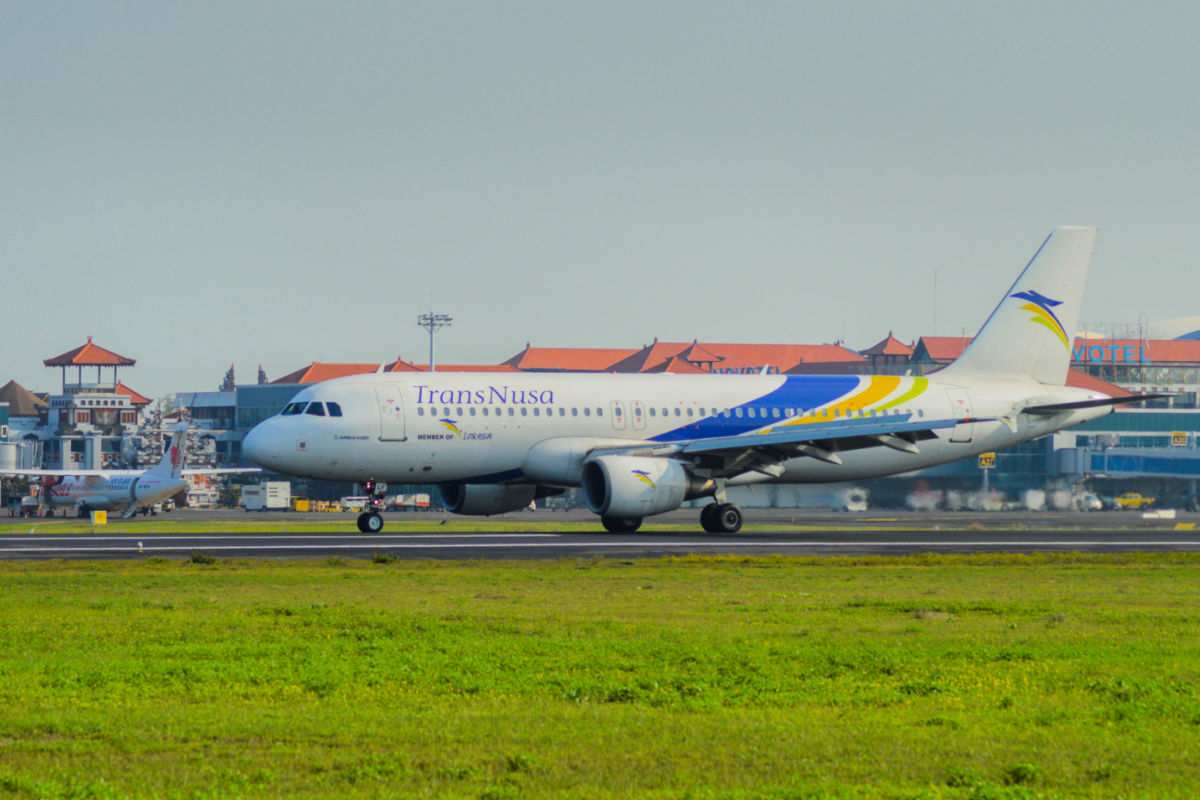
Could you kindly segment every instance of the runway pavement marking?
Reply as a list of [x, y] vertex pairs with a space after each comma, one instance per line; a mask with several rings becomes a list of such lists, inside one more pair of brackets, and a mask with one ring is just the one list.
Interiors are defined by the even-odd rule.
[[[986, 547], [1008, 549], [1026, 547], [1061, 548], [1096, 547], [1200, 547], [1200, 540], [1119, 540], [1113, 541], [1091, 540], [1067, 541], [970, 541], [917, 541], [913, 542], [879, 541], [846, 542], [826, 541], [781, 542], [777, 541], [644, 541], [622, 541], [473, 543], [427, 544], [404, 542], [368, 542], [325, 544], [304, 544], [222, 545], [210, 546], [206, 551], [348, 550], [381, 545], [394, 550], [426, 550], [524, 548], [552, 548], [571, 549], [594, 548], [720, 548], [753, 547], [850, 549], [875, 547], [882, 548], [920, 548]], [[0, 554], [112, 552], [137, 552], [136, 542], [124, 547], [20, 547], [0, 548]], [[197, 550], [193, 545], [144, 547], [145, 552], [171, 552]]]
[[[132, 541], [140, 537], [144, 541], [162, 541], [179, 539], [190, 541], [201, 541], [246, 538], [254, 540], [270, 537], [274, 540], [285, 539], [325, 539], [338, 534], [284, 534], [263, 532], [259, 533], [193, 535], [124, 534], [109, 536], [96, 536], [85, 534], [67, 534], [56, 536], [25, 537], [20, 541], [31, 542], [41, 541], [54, 542], [101, 542], [110, 541], [117, 542]], [[434, 537], [445, 539], [485, 537], [494, 538], [521, 538], [542, 537], [549, 538], [561, 535], [554, 533], [482, 533], [446, 534], [418, 534], [414, 533], [404, 534], [407, 538], [425, 538]], [[399, 534], [391, 534], [379, 537], [394, 536]]]

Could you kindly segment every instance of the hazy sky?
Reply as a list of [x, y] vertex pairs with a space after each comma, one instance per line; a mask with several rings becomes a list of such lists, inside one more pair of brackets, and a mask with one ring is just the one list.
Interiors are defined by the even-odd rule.
[[414, 318], [431, 307], [456, 319], [438, 338], [438, 361], [496, 364], [525, 345], [638, 347], [651, 340], [872, 344], [892, 330], [905, 341], [936, 332], [943, 335], [974, 331], [1053, 225], [1090, 224], [1101, 228], [1082, 320], [1132, 322], [1200, 314], [1200, 56], [1200, 3], [1078, 2], [580, 3], [0, 2], [0, 258], [4, 279], [0, 375], [37, 390], [56, 390], [60, 375], [40, 363], [93, 337], [139, 363], [121, 377], [145, 394], [216, 389], [231, 361], [241, 382], [253, 382], [259, 362], [272, 379], [312, 361], [426, 360], [427, 339]]

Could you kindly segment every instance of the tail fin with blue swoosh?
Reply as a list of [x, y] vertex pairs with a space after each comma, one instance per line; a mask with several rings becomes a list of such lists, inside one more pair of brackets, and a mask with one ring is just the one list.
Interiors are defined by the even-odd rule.
[[1063, 226], [1053, 230], [960, 357], [938, 374], [949, 379], [960, 377], [1012, 379], [1030, 378], [1047, 385], [1063, 385], [1066, 378], [1088, 270], [1096, 235], [1095, 227]]

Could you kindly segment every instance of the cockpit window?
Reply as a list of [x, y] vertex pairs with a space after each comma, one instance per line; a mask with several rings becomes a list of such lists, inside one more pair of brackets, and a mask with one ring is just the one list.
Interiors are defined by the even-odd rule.
[[323, 404], [319, 402], [313, 402], [308, 405], [306, 412], [308, 415], [319, 416], [325, 416], [325, 412]]
[[302, 413], [307, 403], [301, 402], [291, 402], [282, 410], [281, 415], [294, 415]]
[[332, 417], [342, 417], [342, 410], [339, 403], [333, 402], [328, 402], [327, 405], [328, 411], [328, 415]]

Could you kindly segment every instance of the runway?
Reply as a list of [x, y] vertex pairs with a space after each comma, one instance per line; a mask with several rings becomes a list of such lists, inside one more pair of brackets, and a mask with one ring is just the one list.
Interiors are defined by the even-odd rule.
[[1142, 551], [1200, 552], [1200, 531], [1160, 527], [1001, 529], [952, 529], [902, 530], [898, 526], [848, 530], [752, 531], [731, 535], [713, 535], [694, 530], [654, 531], [633, 534], [542, 532], [442, 533], [434, 531], [368, 535], [355, 532], [335, 533], [241, 533], [158, 534], [148, 527], [145, 533], [121, 534], [93, 533], [78, 534], [12, 533], [0, 536], [0, 560], [80, 559], [89, 560], [164, 558], [185, 559], [198, 552], [217, 558], [341, 558], [366, 559], [383, 556], [399, 559], [547, 559], [568, 557], [647, 558], [693, 554], [823, 556], [900, 555], [926, 552], [941, 553], [1125, 552]]

